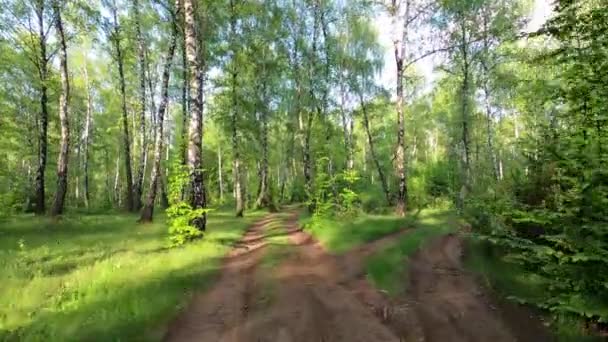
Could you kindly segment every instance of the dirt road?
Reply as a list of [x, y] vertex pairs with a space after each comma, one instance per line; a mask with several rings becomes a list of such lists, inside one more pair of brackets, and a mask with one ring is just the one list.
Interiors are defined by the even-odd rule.
[[[190, 305], [171, 325], [165, 341], [277, 341], [281, 342], [338, 341], [359, 341], [363, 342], [388, 341], [493, 341], [549, 341], [542, 329], [514, 334], [511, 324], [476, 284], [474, 278], [462, 269], [461, 262], [462, 246], [459, 238], [454, 235], [444, 236], [419, 251], [410, 261], [408, 294], [400, 298], [390, 298], [373, 288], [366, 280], [363, 263], [365, 257], [395, 241], [408, 231], [403, 231], [362, 246], [340, 256], [332, 255], [297, 226], [297, 214], [293, 213], [285, 222], [276, 215], [271, 215], [252, 226], [225, 261], [220, 279], [210, 291], [196, 295]], [[291, 254], [275, 268], [265, 270], [258, 267], [266, 252], [267, 241], [264, 237], [268, 226], [283, 223], [285, 235], [289, 238]], [[266, 284], [274, 284], [270, 295]]]

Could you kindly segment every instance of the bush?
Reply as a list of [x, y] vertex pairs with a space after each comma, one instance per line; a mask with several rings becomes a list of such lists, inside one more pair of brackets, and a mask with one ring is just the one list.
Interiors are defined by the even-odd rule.
[[326, 219], [334, 217], [353, 218], [359, 215], [361, 211], [361, 202], [358, 194], [355, 190], [358, 182], [360, 178], [355, 171], [345, 171], [331, 177], [326, 171], [329, 158], [320, 158], [317, 162], [317, 170], [314, 181], [313, 188], [313, 192], [308, 203], [309, 207], [313, 208], [312, 215], [307, 226], [313, 229], [321, 225]]
[[204, 215], [207, 211], [207, 209], [194, 209], [187, 203], [180, 201], [170, 206], [166, 211], [169, 222], [169, 238], [172, 246], [179, 246], [203, 236], [203, 232], [196, 228], [192, 223], [195, 220]]
[[169, 239], [171, 246], [179, 246], [203, 236], [203, 232], [193, 225], [193, 222], [207, 214], [210, 209], [202, 208], [194, 209], [189, 204], [182, 200], [183, 194], [189, 181], [189, 176], [186, 168], [177, 158], [172, 165], [173, 170], [169, 179], [169, 199], [170, 205], [166, 212], [169, 224]]
[[[546, 281], [546, 289], [542, 298], [513, 297], [520, 302], [527, 302], [556, 313], [568, 315], [572, 314], [602, 322], [608, 322], [608, 231], [608, 224], [580, 215], [580, 209], [573, 210], [577, 190], [573, 188], [569, 192], [559, 194], [568, 206], [560, 207], [552, 207], [546, 204], [555, 202], [549, 199], [556, 194], [545, 194], [546, 200], [539, 205], [529, 205], [516, 200], [531, 197], [517, 195], [515, 199], [495, 197], [491, 198], [479, 197], [469, 203], [468, 215], [477, 237], [494, 245], [494, 249], [500, 251], [504, 260], [513, 263]], [[534, 188], [529, 183], [522, 189]]]

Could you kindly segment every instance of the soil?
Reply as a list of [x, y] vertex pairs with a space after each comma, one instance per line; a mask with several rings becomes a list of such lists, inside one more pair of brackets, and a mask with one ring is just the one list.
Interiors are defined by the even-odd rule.
[[[540, 322], [522, 324], [522, 317], [511, 312], [504, 312], [462, 266], [462, 240], [456, 235], [445, 235], [424, 247], [410, 259], [407, 289], [404, 295], [392, 297], [372, 287], [365, 278], [364, 261], [367, 256], [390, 245], [409, 232], [406, 229], [354, 249], [342, 255], [332, 255], [297, 225], [297, 213], [293, 212], [285, 224], [284, 233], [290, 240], [290, 254], [275, 268], [258, 267], [264, 256], [267, 243], [264, 235], [269, 223], [275, 222], [279, 218], [272, 214], [252, 226], [225, 260], [220, 278], [211, 290], [196, 295], [190, 304], [172, 324], [165, 337], [165, 341], [276, 341], [280, 342], [339, 341], [369, 342], [384, 341], [426, 341], [433, 342], [456, 341], [551, 341]], [[266, 282], [274, 284], [272, 291], [268, 291]]]

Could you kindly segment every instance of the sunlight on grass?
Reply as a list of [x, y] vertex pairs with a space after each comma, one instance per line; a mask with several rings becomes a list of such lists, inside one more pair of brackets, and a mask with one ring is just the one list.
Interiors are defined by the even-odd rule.
[[411, 231], [403, 236], [392, 245], [370, 256], [366, 261], [367, 278], [378, 288], [394, 295], [405, 290], [405, 283], [407, 271], [407, 259], [432, 238], [455, 231], [459, 224], [455, 213], [447, 209], [424, 209], [410, 214], [404, 218], [391, 215], [376, 215], [364, 214], [352, 219], [340, 219], [332, 218], [318, 219], [319, 224], [311, 225], [311, 218], [303, 215], [300, 219], [300, 223], [331, 252], [340, 254], [358, 246], [404, 229], [411, 229]]
[[307, 224], [310, 218], [301, 218], [300, 223], [306, 227], [306, 230], [322, 243], [325, 248], [334, 253], [343, 253], [353, 248], [366, 242], [374, 240], [406, 228], [411, 225], [411, 219], [385, 215], [374, 215], [364, 214], [353, 219], [342, 218], [340, 219], [320, 219], [319, 223], [313, 226]]
[[2, 291], [0, 295], [0, 339], [58, 341], [81, 340], [158, 340], [162, 337], [164, 325], [187, 299], [193, 290], [209, 283], [218, 268], [221, 258], [242, 234], [247, 225], [265, 214], [261, 212], [250, 213], [244, 220], [233, 218], [230, 212], [214, 212], [209, 219], [209, 232], [204, 239], [181, 248], [168, 249], [166, 226], [162, 217], [158, 216], [154, 225], [137, 225], [135, 216], [122, 214], [64, 218], [60, 223], [53, 224], [49, 219], [23, 216], [0, 223], [0, 259]]
[[414, 216], [414, 220], [410, 223], [413, 230], [402, 237], [393, 245], [369, 257], [366, 262], [367, 277], [376, 287], [383, 290], [392, 295], [396, 295], [406, 290], [408, 266], [407, 261], [419, 248], [435, 237], [455, 231], [458, 228], [454, 212], [448, 210], [430, 209], [425, 209]]

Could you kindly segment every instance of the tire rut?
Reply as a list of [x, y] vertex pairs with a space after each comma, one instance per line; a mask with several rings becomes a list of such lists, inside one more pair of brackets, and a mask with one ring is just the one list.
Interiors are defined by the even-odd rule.
[[[409, 261], [409, 268], [407, 294], [392, 298], [370, 285], [365, 276], [364, 261], [366, 257], [392, 244], [409, 231], [403, 230], [364, 245], [342, 255], [332, 255], [297, 225], [298, 212], [293, 212], [284, 223], [282, 233], [288, 237], [292, 251], [272, 272], [255, 272], [264, 254], [266, 226], [276, 218], [271, 215], [254, 225], [228, 255], [219, 281], [209, 292], [195, 296], [189, 308], [173, 323], [165, 341], [265, 341], [292, 342], [325, 341], [373, 342], [386, 341], [465, 342], [550, 341], [545, 333], [513, 334], [512, 328], [473, 277], [462, 268], [462, 242], [458, 236], [452, 234], [440, 237], [418, 251]], [[271, 301], [263, 305], [256, 299], [262, 292], [258, 285], [259, 275], [275, 284]]]
[[410, 336], [411, 339], [434, 342], [438, 341], [473, 342], [548, 341], [552, 340], [546, 332], [536, 328], [538, 322], [531, 321], [526, 331], [513, 331], [508, 320], [494, 303], [492, 299], [478, 284], [474, 276], [465, 270], [462, 265], [463, 241], [457, 234], [448, 234], [432, 241], [416, 253], [410, 260], [408, 300], [412, 303], [412, 311], [421, 328], [417, 336]]
[[308, 234], [302, 231], [297, 225], [297, 213], [294, 213], [288, 220], [285, 228], [293, 250], [289, 257], [280, 264], [274, 275], [274, 280], [278, 284], [277, 297], [269, 309], [250, 317], [243, 341], [268, 341], [291, 342], [326, 341], [351, 341], [355, 342], [400, 341], [386, 326], [382, 324], [364, 304], [359, 301], [350, 289], [340, 284], [343, 279], [337, 258], [329, 254]]
[[264, 254], [266, 243], [264, 236], [267, 225], [276, 218], [271, 214], [251, 226], [240, 241], [234, 246], [225, 259], [222, 266], [222, 271], [216, 284], [207, 292], [195, 294], [189, 305], [170, 326], [164, 340], [169, 341], [241, 341], [243, 337], [242, 327], [247, 321], [255, 291], [255, 275], [257, 267]]

